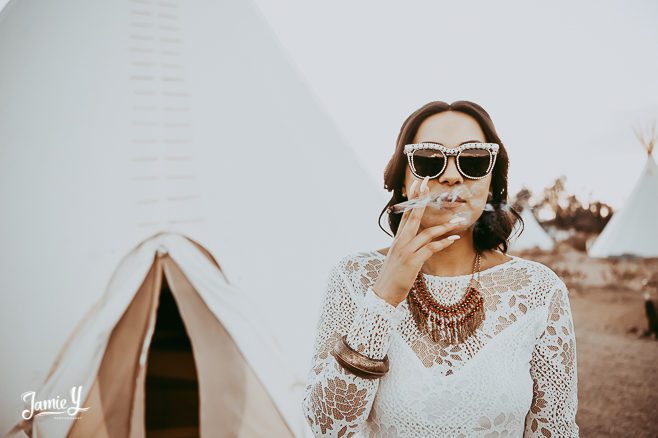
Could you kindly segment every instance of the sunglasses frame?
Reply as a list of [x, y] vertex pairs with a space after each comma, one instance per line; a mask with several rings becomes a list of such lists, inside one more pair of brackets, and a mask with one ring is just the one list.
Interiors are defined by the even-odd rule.
[[[449, 156], [456, 156], [456, 164], [460, 174], [466, 178], [475, 180], [485, 178], [492, 170], [495, 164], [499, 148], [498, 143], [488, 143], [472, 142], [470, 143], [465, 143], [455, 148], [448, 148], [440, 144], [434, 143], [422, 143], [406, 144], [404, 147], [404, 152], [407, 158], [409, 165], [414, 176], [420, 179], [425, 178], [418, 175], [413, 162], [413, 155], [415, 151], [420, 150], [429, 149], [439, 151], [444, 155], [444, 164], [441, 170], [436, 175], [430, 176], [430, 180], [441, 175], [445, 170], [447, 166]], [[465, 149], [484, 149], [488, 151], [490, 156], [490, 164], [485, 174], [480, 177], [473, 177], [465, 174], [462, 170], [459, 164], [459, 156]]]

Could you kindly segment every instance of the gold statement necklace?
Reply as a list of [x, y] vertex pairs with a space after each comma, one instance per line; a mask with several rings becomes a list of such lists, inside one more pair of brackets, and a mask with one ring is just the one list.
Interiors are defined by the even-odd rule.
[[[420, 331], [426, 334], [436, 343], [441, 342], [453, 345], [462, 343], [472, 335], [485, 319], [484, 300], [480, 291], [480, 252], [476, 251], [476, 255], [473, 267], [473, 271], [465, 294], [458, 302], [450, 305], [444, 305], [438, 302], [431, 294], [428, 289], [422, 271], [419, 272], [412, 288], [407, 297], [407, 301], [411, 315]], [[473, 280], [477, 271], [477, 280]]]

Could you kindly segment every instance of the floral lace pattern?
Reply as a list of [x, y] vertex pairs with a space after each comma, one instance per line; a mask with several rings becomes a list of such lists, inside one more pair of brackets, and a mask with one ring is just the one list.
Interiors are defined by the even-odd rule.
[[[453, 346], [436, 343], [417, 330], [405, 301], [394, 307], [376, 295], [372, 289], [385, 256], [376, 251], [351, 254], [340, 259], [331, 269], [317, 327], [315, 344], [302, 409], [315, 436], [350, 437], [360, 432], [367, 437], [422, 437], [433, 436], [466, 437], [575, 437], [580, 432], [575, 422], [577, 406], [577, 373], [575, 336], [567, 287], [553, 271], [543, 264], [513, 256], [508, 262], [480, 271], [480, 289], [485, 300], [486, 320], [465, 343]], [[352, 348], [369, 357], [379, 359], [389, 355], [389, 371], [383, 378], [371, 380], [358, 377], [343, 369], [330, 353], [334, 344], [344, 335]], [[460, 300], [471, 276], [440, 277], [424, 274], [429, 290], [440, 303], [449, 304]]]

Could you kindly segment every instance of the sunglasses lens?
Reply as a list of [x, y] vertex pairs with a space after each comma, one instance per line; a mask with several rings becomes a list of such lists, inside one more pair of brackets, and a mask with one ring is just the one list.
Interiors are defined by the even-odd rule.
[[443, 168], [445, 162], [445, 158], [442, 152], [429, 149], [421, 149], [415, 151], [413, 154], [413, 163], [417, 174], [422, 178], [426, 176], [433, 177], [437, 175]]
[[459, 156], [459, 166], [464, 174], [471, 177], [478, 178], [485, 176], [489, 168], [491, 161], [491, 155], [489, 151], [484, 149], [464, 149]]

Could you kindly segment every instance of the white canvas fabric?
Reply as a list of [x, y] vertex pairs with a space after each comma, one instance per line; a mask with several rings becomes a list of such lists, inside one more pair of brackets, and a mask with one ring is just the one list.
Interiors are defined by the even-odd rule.
[[658, 228], [655, 224], [658, 216], [658, 166], [653, 156], [648, 155], [643, 169], [639, 178], [621, 209], [616, 211], [599, 236], [588, 250], [589, 256], [599, 258], [628, 255], [643, 257], [658, 257]]
[[521, 212], [521, 216], [524, 222], [523, 232], [517, 236], [517, 234], [520, 229], [520, 222], [517, 223], [513, 232], [510, 241], [509, 249], [513, 251], [521, 251], [536, 248], [547, 251], [553, 249], [554, 245], [554, 241], [540, 225], [529, 207], [526, 206]]
[[[3, 279], [3, 303], [0, 321], [0, 355], [4, 358], [0, 384], [0, 429], [7, 430], [21, 412], [21, 393], [39, 388], [68, 335], [108, 288], [110, 278], [126, 254], [158, 232], [179, 233], [197, 241], [217, 259], [227, 280], [264, 313], [260, 321], [299, 377], [297, 387], [303, 386], [307, 358], [311, 351], [314, 310], [318, 309], [324, 280], [333, 259], [346, 251], [385, 245], [389, 238], [376, 224], [386, 200], [385, 191], [378, 190], [253, 3], [244, 0], [184, 1], [10, 0], [0, 15], [0, 127], [2, 134], [0, 169], [0, 203], [4, 212], [0, 229], [0, 275]], [[118, 300], [129, 300], [145, 272], [130, 271]], [[110, 327], [126, 303], [122, 302], [103, 314], [108, 319], [97, 327]], [[97, 366], [98, 355], [81, 354], [79, 368]]]
[[90, 409], [77, 420], [64, 420], [49, 416], [38, 416], [30, 421], [20, 421], [14, 432], [20, 437], [22, 431], [30, 431], [33, 437], [78, 436], [110, 437], [114, 436], [145, 437], [143, 381], [149, 356], [149, 345], [156, 321], [155, 317], [162, 281], [166, 277], [179, 308], [192, 344], [198, 377], [200, 409], [198, 433], [208, 436], [245, 437], [302, 436], [298, 400], [290, 389], [297, 381], [289, 365], [259, 321], [261, 316], [257, 307], [239, 290], [227, 283], [219, 267], [199, 246], [178, 234], [160, 234], [137, 246], [118, 267], [104, 296], [76, 330], [57, 359], [45, 383], [37, 392], [35, 399], [46, 400], [68, 393], [71, 387], [82, 384], [84, 405]]

